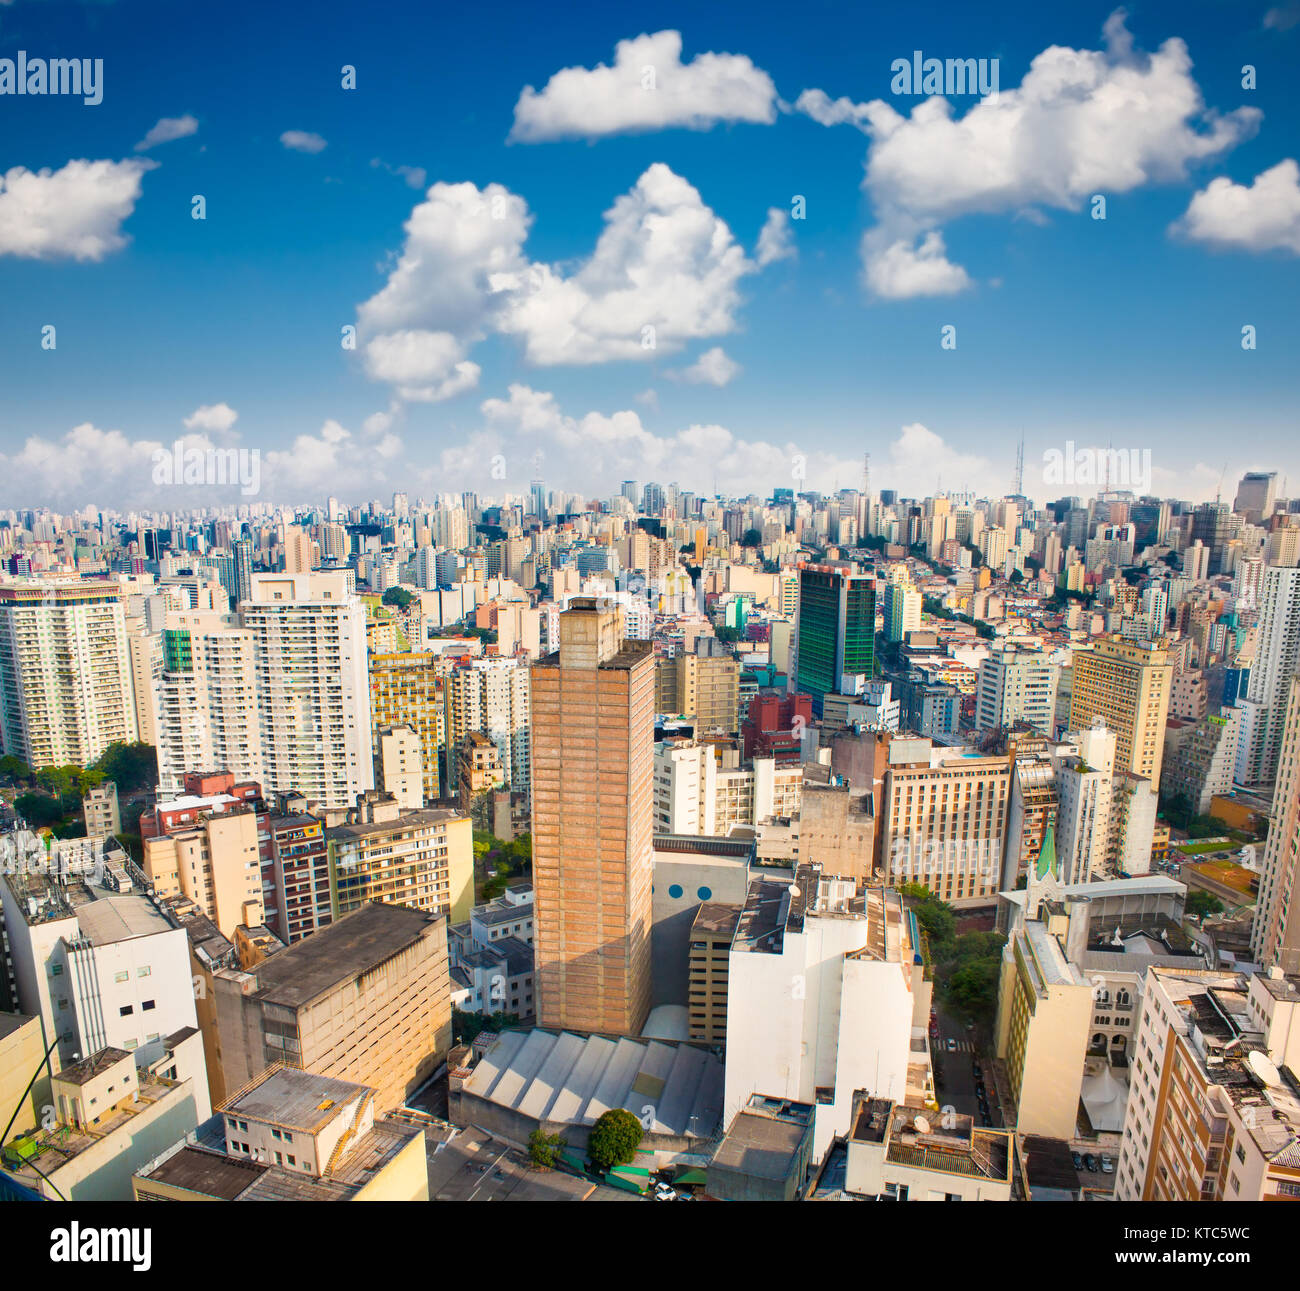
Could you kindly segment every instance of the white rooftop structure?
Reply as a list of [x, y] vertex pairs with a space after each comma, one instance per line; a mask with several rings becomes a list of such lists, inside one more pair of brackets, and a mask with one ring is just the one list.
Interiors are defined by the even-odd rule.
[[673, 1136], [709, 1137], [720, 1128], [723, 1097], [723, 1068], [718, 1059], [704, 1049], [653, 1040], [637, 1040], [534, 1029], [506, 1032], [484, 1055], [463, 1085], [463, 1091], [536, 1120], [589, 1126], [610, 1108], [625, 1108], [642, 1120], [648, 1133]]

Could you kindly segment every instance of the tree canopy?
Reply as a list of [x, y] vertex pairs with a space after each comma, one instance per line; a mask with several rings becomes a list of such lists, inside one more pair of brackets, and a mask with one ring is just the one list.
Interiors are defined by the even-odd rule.
[[640, 1121], [630, 1112], [623, 1108], [613, 1108], [603, 1113], [594, 1123], [588, 1142], [588, 1158], [596, 1169], [606, 1171], [617, 1165], [629, 1164], [633, 1161], [643, 1135], [643, 1128]]

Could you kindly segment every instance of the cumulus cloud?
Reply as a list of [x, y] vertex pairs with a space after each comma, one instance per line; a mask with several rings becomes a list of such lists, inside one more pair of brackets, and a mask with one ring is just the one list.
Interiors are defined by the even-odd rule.
[[862, 255], [866, 285], [873, 294], [884, 299], [903, 299], [920, 296], [954, 295], [970, 286], [971, 280], [964, 269], [948, 260], [942, 234], [932, 230], [917, 242], [905, 238], [893, 239], [887, 229], [876, 228], [863, 234]]
[[369, 341], [365, 349], [366, 372], [374, 379], [387, 382], [397, 387], [398, 397], [407, 401], [438, 402], [476, 386], [480, 372], [479, 366], [464, 359], [464, 345], [452, 333], [413, 329], [379, 335]]
[[1290, 30], [1300, 23], [1300, 3], [1295, 0], [1289, 0], [1289, 3], [1271, 8], [1266, 13], [1263, 20], [1263, 28], [1281, 31]]
[[692, 384], [706, 384], [721, 388], [725, 386], [742, 371], [741, 365], [730, 358], [721, 347], [713, 347], [702, 353], [695, 363], [678, 373], [668, 374]]
[[936, 432], [918, 422], [904, 425], [889, 446], [884, 477], [902, 496], [923, 497], [934, 494], [939, 487], [976, 492], [980, 496], [999, 497], [1005, 492], [1006, 485], [997, 468], [986, 458], [978, 454], [964, 453], [955, 448]]
[[0, 175], [0, 254], [42, 260], [65, 258], [95, 262], [125, 246], [128, 240], [120, 229], [140, 198], [142, 175], [158, 164], [146, 159], [132, 158], [121, 161], [101, 160], [72, 160], [56, 171], [45, 169], [35, 172], [18, 165]]
[[724, 335], [733, 330], [740, 301], [739, 281], [757, 268], [734, 239], [727, 225], [704, 203], [696, 189], [662, 163], [654, 163], [605, 215], [605, 227], [590, 258], [568, 278], [552, 265], [533, 265], [526, 290], [513, 293], [500, 330], [522, 337], [528, 359], [540, 365], [597, 363], [619, 358], [640, 359], [679, 349], [688, 340]]
[[316, 154], [324, 150], [327, 146], [327, 141], [319, 134], [297, 130], [287, 130], [280, 135], [279, 141], [286, 149], [311, 154]]
[[459, 456], [460, 473], [441, 487], [480, 487], [488, 472], [486, 449], [503, 454], [507, 462], [527, 462], [538, 447], [544, 449], [548, 478], [571, 481], [592, 495], [616, 491], [622, 480], [671, 474], [672, 478], [697, 481], [699, 489], [740, 493], [765, 492], [796, 479], [796, 466], [805, 472], [807, 482], [799, 487], [831, 489], [837, 479], [856, 478], [861, 462], [846, 460], [811, 445], [746, 439], [718, 424], [693, 424], [666, 435], [650, 431], [635, 411], [589, 412], [577, 418], [564, 412], [553, 394], [512, 383], [506, 399], [487, 399], [481, 406], [485, 427], [474, 451]]
[[678, 127], [705, 131], [720, 122], [772, 123], [776, 119], [778, 98], [771, 78], [744, 55], [701, 53], [686, 64], [681, 61], [682, 39], [679, 31], [666, 30], [618, 42], [613, 66], [570, 67], [554, 73], [541, 91], [526, 85], [515, 108], [511, 141], [533, 143], [565, 138], [589, 138]]
[[135, 145], [135, 152], [143, 152], [162, 144], [193, 135], [197, 132], [199, 123], [194, 116], [188, 114], [175, 118], [162, 118], [149, 130], [144, 138]]
[[869, 105], [856, 103], [844, 96], [833, 100], [821, 89], [808, 89], [800, 94], [794, 105], [796, 111], [807, 115], [820, 124], [827, 126], [849, 124], [867, 134], [869, 128]]
[[804, 112], [828, 123], [850, 122], [870, 136], [863, 188], [870, 195], [882, 233], [863, 240], [864, 279], [913, 288], [898, 294], [947, 294], [965, 272], [943, 260], [941, 243], [915, 241], [945, 223], [969, 214], [1003, 214], [1038, 207], [1077, 211], [1092, 193], [1124, 193], [1150, 183], [1182, 180], [1192, 164], [1221, 154], [1255, 132], [1262, 113], [1247, 106], [1224, 114], [1205, 108], [1185, 42], [1175, 36], [1149, 54], [1135, 50], [1119, 9], [1104, 24], [1105, 50], [1095, 51], [1052, 46], [1035, 56], [1020, 86], [983, 99], [958, 118], [944, 97], [925, 98], [906, 117], [880, 99], [860, 106], [810, 91], [799, 97]]
[[1222, 248], [1258, 252], [1281, 249], [1300, 255], [1300, 168], [1295, 160], [1287, 159], [1256, 176], [1251, 186], [1240, 185], [1225, 177], [1219, 177], [1193, 196], [1186, 213], [1171, 229], [1176, 235]]
[[239, 414], [227, 404], [223, 402], [218, 404], [201, 406], [182, 421], [186, 429], [204, 432], [226, 433], [231, 429]]
[[780, 208], [770, 208], [757, 243], [755, 258], [758, 265], [763, 268], [772, 263], [798, 256], [788, 214]]
[[[741, 279], [759, 269], [692, 185], [658, 162], [605, 213], [603, 229], [589, 257], [564, 266], [530, 261], [523, 249], [533, 220], [524, 200], [498, 184], [434, 184], [405, 224], [406, 241], [383, 288], [358, 308], [358, 325], [367, 375], [395, 386], [401, 399], [441, 400], [474, 386], [479, 369], [466, 358], [473, 346], [494, 333], [517, 337], [529, 362], [539, 365], [592, 364], [621, 359], [645, 360], [680, 351], [689, 341], [726, 335], [735, 329]], [[768, 235], [768, 254], [782, 250], [776, 231]]]

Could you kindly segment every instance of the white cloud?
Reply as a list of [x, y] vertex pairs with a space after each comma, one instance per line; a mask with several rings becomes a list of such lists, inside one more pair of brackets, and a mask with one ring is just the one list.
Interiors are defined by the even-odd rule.
[[198, 121], [194, 116], [187, 114], [177, 118], [162, 118], [149, 130], [144, 138], [134, 146], [136, 152], [146, 151], [156, 146], [195, 134], [198, 129]]
[[1189, 239], [1220, 247], [1259, 252], [1282, 248], [1300, 255], [1300, 166], [1291, 158], [1256, 176], [1251, 186], [1240, 185], [1225, 177], [1216, 178], [1203, 190], [1194, 195], [1184, 216], [1172, 226], [1174, 232]]
[[[792, 486], [831, 490], [837, 482], [860, 477], [860, 460], [848, 460], [805, 444], [746, 440], [724, 426], [692, 424], [665, 436], [647, 430], [636, 411], [592, 412], [577, 418], [564, 413], [554, 395], [513, 383], [506, 399], [487, 399], [482, 405], [484, 432], [463, 449], [443, 455], [439, 488], [485, 487], [492, 453], [501, 453], [507, 464], [520, 463], [520, 489], [527, 475], [527, 464], [538, 447], [544, 450], [548, 479], [571, 482], [591, 496], [616, 492], [622, 479], [650, 478], [671, 472], [671, 478], [695, 481], [694, 488], [711, 493], [715, 489], [740, 494], [793, 484], [798, 466], [807, 477]], [[512, 488], [509, 480], [497, 490]]]
[[678, 127], [705, 130], [718, 123], [737, 121], [770, 125], [777, 117], [777, 95], [771, 78], [744, 55], [701, 53], [684, 65], [681, 60], [682, 38], [678, 31], [666, 30], [617, 42], [613, 66], [569, 67], [555, 73], [540, 92], [527, 85], [517, 102], [510, 140], [530, 143], [565, 138], [596, 138], [615, 134]]
[[319, 134], [297, 130], [287, 130], [280, 135], [279, 140], [286, 149], [311, 154], [316, 154], [324, 150], [327, 146], [327, 141]]
[[936, 493], [937, 489], [971, 491], [986, 497], [1001, 497], [1007, 487], [997, 468], [987, 459], [977, 454], [964, 453], [951, 446], [940, 435], [919, 422], [904, 425], [889, 446], [886, 469], [883, 476], [902, 496], [925, 497]]
[[678, 373], [668, 374], [692, 384], [708, 384], [720, 388], [725, 386], [742, 371], [741, 365], [730, 358], [721, 347], [713, 347], [702, 353], [695, 363]]
[[45, 168], [36, 173], [18, 165], [0, 175], [0, 253], [31, 259], [71, 258], [80, 261], [99, 261], [128, 242], [120, 227], [131, 214], [140, 195], [142, 175], [158, 164], [150, 160], [133, 158], [118, 162], [107, 160], [71, 160], [56, 172]]
[[395, 385], [402, 399], [443, 399], [473, 386], [479, 369], [465, 358], [471, 347], [493, 333], [518, 336], [528, 361], [540, 365], [599, 363], [619, 359], [646, 360], [679, 351], [689, 341], [728, 334], [735, 329], [741, 278], [759, 269], [694, 187], [658, 162], [606, 212], [604, 228], [589, 258], [568, 267], [530, 262], [523, 249], [533, 219], [524, 200], [499, 185], [434, 184], [405, 224], [406, 241], [384, 287], [358, 308], [358, 324], [368, 375]]
[[659, 407], [659, 401], [657, 391], [653, 388], [648, 388], [633, 396], [634, 401], [652, 410], [657, 411]]
[[406, 165], [393, 166], [379, 158], [373, 158], [370, 164], [372, 168], [381, 168], [391, 174], [402, 178], [408, 186], [414, 189], [423, 189], [426, 183], [427, 175], [425, 168]]
[[807, 115], [820, 124], [827, 126], [849, 124], [866, 133], [868, 129], [869, 105], [855, 103], [846, 97], [833, 100], [821, 89], [810, 89], [802, 92], [794, 104], [795, 110]]
[[1035, 57], [1020, 86], [980, 100], [960, 118], [944, 97], [923, 98], [907, 117], [880, 99], [863, 105], [830, 101], [818, 91], [799, 96], [803, 111], [829, 123], [851, 121], [871, 137], [863, 186], [872, 201], [881, 232], [863, 241], [865, 277], [904, 288], [910, 282], [924, 295], [936, 284], [950, 291], [962, 270], [943, 259], [941, 245], [925, 241], [913, 252], [916, 239], [950, 220], [974, 213], [1004, 214], [1038, 206], [1077, 211], [1093, 193], [1120, 194], [1150, 183], [1182, 180], [1192, 164], [1223, 153], [1254, 132], [1262, 113], [1247, 106], [1223, 115], [1205, 107], [1184, 41], [1174, 37], [1150, 55], [1135, 50], [1119, 9], [1105, 23], [1103, 52], [1052, 46]]
[[202, 405], [182, 421], [186, 429], [205, 432], [225, 433], [231, 430], [239, 414], [227, 404], [223, 402], [215, 405]]
[[968, 288], [972, 282], [964, 269], [948, 260], [942, 233], [932, 231], [922, 237], [918, 245], [906, 239], [892, 239], [882, 246], [876, 243], [883, 237], [889, 237], [886, 230], [875, 228], [867, 231], [863, 237], [864, 281], [871, 292], [884, 299], [903, 299], [922, 296], [951, 295]]
[[757, 268], [734, 239], [727, 225], [704, 203], [696, 189], [662, 163], [654, 163], [605, 215], [605, 225], [591, 257], [568, 278], [548, 264], [531, 266], [528, 290], [513, 293], [499, 329], [522, 337], [529, 361], [540, 365], [597, 363], [615, 359], [644, 359], [679, 350], [686, 341], [731, 333], [740, 301], [738, 281]]
[[757, 243], [755, 258], [761, 268], [781, 260], [798, 257], [788, 213], [776, 207], [769, 209]]

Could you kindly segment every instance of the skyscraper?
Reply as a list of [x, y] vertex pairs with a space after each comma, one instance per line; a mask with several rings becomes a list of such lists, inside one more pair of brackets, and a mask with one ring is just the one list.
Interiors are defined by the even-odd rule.
[[137, 737], [137, 721], [123, 604], [116, 583], [89, 580], [81, 582], [29, 583], [0, 587], [0, 751], [20, 758], [34, 769], [71, 764], [88, 767], [112, 742], [134, 742]]
[[359, 599], [348, 591], [345, 575], [318, 573], [303, 575], [254, 575], [251, 598], [241, 606], [241, 623], [253, 633], [259, 692], [259, 721], [266, 790], [273, 792], [294, 790], [330, 809], [351, 806], [358, 793], [373, 787], [373, 764], [364, 609]]
[[975, 726], [977, 731], [1010, 726], [1022, 720], [1044, 735], [1053, 736], [1059, 671], [1049, 656], [1041, 650], [1006, 643], [994, 651], [979, 665]]
[[812, 695], [815, 709], [819, 714], [824, 696], [829, 693], [856, 694], [873, 674], [876, 582], [874, 575], [862, 573], [852, 564], [838, 565], [806, 565], [801, 569], [795, 689]]
[[560, 617], [560, 649], [532, 666], [532, 716], [533, 868], [536, 909], [535, 939], [538, 1018], [540, 1026], [637, 1035], [649, 1009], [653, 802], [653, 761], [655, 682], [653, 649], [649, 642], [624, 640], [620, 610], [599, 608], [595, 597], [577, 597]]
[[1269, 567], [1263, 571], [1260, 615], [1254, 660], [1245, 699], [1237, 702], [1244, 711], [1239, 745], [1236, 778], [1242, 784], [1269, 784], [1276, 775], [1285, 719], [1289, 681], [1300, 666], [1300, 568]]
[[1234, 511], [1244, 516], [1248, 522], [1256, 524], [1264, 523], [1273, 511], [1276, 492], [1277, 472], [1248, 472], [1241, 478], [1233, 507]]
[[1069, 723], [1071, 731], [1082, 731], [1100, 717], [1117, 738], [1115, 770], [1126, 769], [1158, 785], [1162, 764], [1164, 735], [1172, 681], [1172, 668], [1162, 644], [1126, 641], [1113, 637], [1099, 639], [1094, 649], [1075, 651]]

